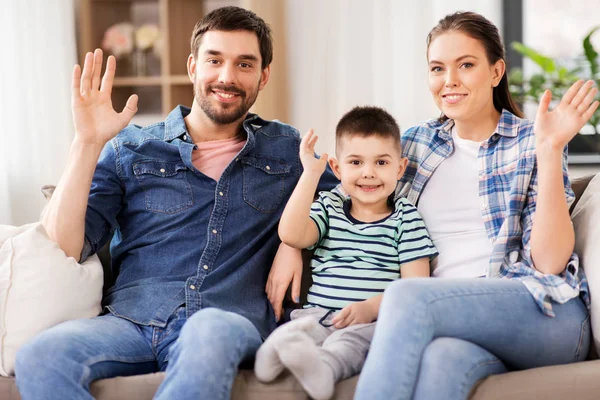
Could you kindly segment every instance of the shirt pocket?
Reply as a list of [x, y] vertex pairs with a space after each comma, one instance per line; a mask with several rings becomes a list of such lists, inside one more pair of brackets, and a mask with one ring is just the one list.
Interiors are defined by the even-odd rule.
[[277, 210], [282, 201], [285, 191], [285, 178], [289, 175], [291, 168], [285, 161], [272, 157], [261, 156], [257, 157], [245, 157], [240, 160], [243, 168], [243, 196], [245, 203], [262, 213], [271, 213]]
[[187, 169], [182, 162], [145, 161], [133, 163], [133, 172], [144, 191], [146, 209], [155, 213], [173, 214], [193, 206], [193, 196], [191, 186], [187, 179], [186, 174]]

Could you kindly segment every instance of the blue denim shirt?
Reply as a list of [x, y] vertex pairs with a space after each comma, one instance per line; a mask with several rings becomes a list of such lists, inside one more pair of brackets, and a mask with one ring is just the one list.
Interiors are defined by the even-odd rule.
[[[242, 125], [247, 138], [245, 146], [226, 168], [218, 182], [202, 174], [192, 163], [192, 152], [195, 147], [188, 135], [184, 119], [191, 109], [180, 106], [174, 109], [165, 121], [144, 128], [133, 125], [128, 126], [106, 145], [101, 155], [93, 178], [86, 217], [86, 232], [82, 260], [95, 252], [112, 237], [111, 248], [113, 271], [117, 277], [102, 303], [111, 313], [139, 324], [164, 327], [167, 320], [177, 307], [186, 304], [187, 317], [204, 307], [215, 307], [237, 313], [249, 319], [265, 338], [275, 327], [274, 314], [265, 293], [265, 285], [271, 264], [280, 242], [277, 233], [278, 220], [302, 172], [299, 156], [300, 138], [297, 129], [279, 122], [263, 120], [251, 113]], [[319, 190], [329, 190], [339, 183], [329, 169], [321, 180]]]

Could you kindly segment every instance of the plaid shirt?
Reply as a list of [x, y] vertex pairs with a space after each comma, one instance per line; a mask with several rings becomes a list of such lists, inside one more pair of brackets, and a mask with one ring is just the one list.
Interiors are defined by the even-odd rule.
[[[554, 316], [551, 302], [564, 303], [580, 294], [589, 308], [589, 298], [587, 281], [576, 254], [572, 255], [564, 271], [560, 275], [543, 274], [533, 267], [530, 242], [537, 197], [537, 170], [533, 122], [519, 118], [504, 109], [498, 125], [491, 137], [482, 143], [478, 156], [479, 178], [479, 194], [481, 202], [481, 210], [488, 237], [494, 241], [487, 276], [520, 279], [527, 288], [545, 315]], [[451, 119], [444, 122], [433, 120], [409, 129], [402, 136], [403, 156], [408, 158], [408, 167], [398, 186], [396, 194], [408, 198], [413, 204], [417, 203], [422, 192], [429, 179], [441, 162], [453, 154], [454, 148], [451, 132], [454, 123]], [[563, 178], [567, 201], [570, 205], [575, 197], [570, 185], [567, 169], [567, 155], [566, 148], [563, 157]]]

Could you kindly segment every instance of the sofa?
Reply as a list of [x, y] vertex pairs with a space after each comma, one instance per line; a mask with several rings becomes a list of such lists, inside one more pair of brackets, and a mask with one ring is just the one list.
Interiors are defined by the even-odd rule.
[[[492, 400], [509, 399], [514, 400], [537, 399], [553, 400], [572, 399], [584, 400], [600, 398], [600, 360], [596, 358], [596, 350], [592, 347], [587, 361], [571, 364], [531, 369], [492, 376], [481, 381], [471, 390], [469, 400]], [[297, 381], [290, 375], [286, 373], [270, 384], [264, 384], [258, 381], [251, 369], [241, 369], [233, 385], [232, 400], [304, 400], [309, 398]], [[91, 392], [95, 398], [103, 400], [134, 400], [151, 399], [163, 379], [164, 373], [156, 373], [144, 375], [106, 379], [95, 382], [91, 385]], [[0, 400], [19, 400], [20, 398], [13, 378], [0, 377]], [[352, 399], [358, 376], [337, 383], [334, 399], [341, 400]], [[573, 181], [573, 187], [578, 201], [586, 190], [593, 175]], [[305, 269], [303, 285], [304, 295], [309, 285], [310, 273]], [[600, 202], [595, 202], [594, 206], [600, 207]], [[104, 255], [103, 262], [108, 261]], [[574, 211], [575, 203], [570, 210]]]

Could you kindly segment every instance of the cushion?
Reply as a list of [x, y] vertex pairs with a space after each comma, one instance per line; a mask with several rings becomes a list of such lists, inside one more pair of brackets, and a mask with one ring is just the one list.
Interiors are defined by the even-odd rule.
[[600, 350], [600, 174], [597, 174], [590, 182], [573, 211], [572, 216], [575, 232], [575, 252], [579, 255], [581, 264], [587, 276], [589, 283], [590, 295], [592, 300], [591, 317], [591, 323], [594, 340], [595, 348]]
[[57, 244], [49, 239], [41, 222], [20, 227], [0, 226], [0, 375], [7, 376], [14, 374], [14, 365], [16, 352], [22, 344], [43, 330], [65, 321], [73, 319], [94, 317], [100, 314], [103, 279], [103, 271], [100, 262], [96, 256], [91, 257], [81, 265], [73, 258], [67, 257]]

